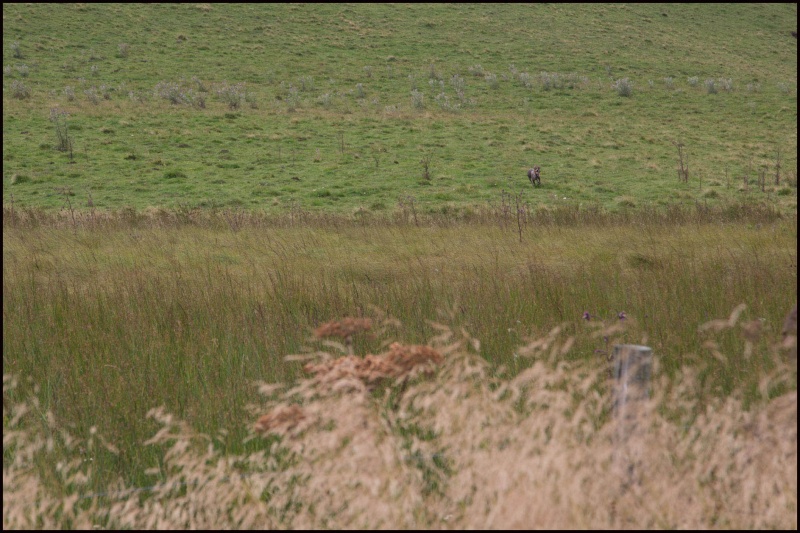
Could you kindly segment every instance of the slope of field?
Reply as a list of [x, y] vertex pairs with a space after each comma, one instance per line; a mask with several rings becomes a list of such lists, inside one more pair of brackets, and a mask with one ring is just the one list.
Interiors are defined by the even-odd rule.
[[[126, 206], [239, 207], [279, 212], [295, 207], [344, 213], [365, 209], [381, 214], [413, 200], [421, 210], [470, 209], [498, 201], [503, 190], [518, 194], [533, 207], [565, 204], [601, 205], [610, 209], [700, 201], [714, 203], [750, 198], [763, 199], [791, 212], [796, 209], [796, 44], [796, 4], [590, 5], [413, 5], [4, 4], [3, 89], [3, 194], [21, 206], [59, 207], [67, 203], [110, 210]], [[542, 166], [543, 187], [533, 191], [524, 174], [533, 164]], [[678, 180], [678, 143], [682, 144], [689, 180]]]

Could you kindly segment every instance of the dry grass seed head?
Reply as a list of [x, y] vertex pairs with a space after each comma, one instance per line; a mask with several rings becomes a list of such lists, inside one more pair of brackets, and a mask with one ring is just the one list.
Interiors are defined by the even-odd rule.
[[430, 374], [432, 365], [439, 365], [443, 360], [443, 356], [437, 351], [430, 347], [419, 345], [404, 345], [396, 342], [390, 345], [388, 352], [378, 355], [368, 355], [362, 359], [356, 356], [347, 356], [336, 359], [315, 364], [310, 362], [303, 367], [305, 371], [314, 375], [318, 383], [333, 384], [343, 379], [356, 378], [369, 386], [373, 386], [385, 379], [392, 378], [396, 379], [409, 377], [417, 371]]
[[295, 404], [286, 406], [281, 404], [270, 412], [260, 417], [256, 423], [255, 428], [258, 433], [286, 433], [296, 428], [300, 423], [307, 418], [301, 407]]
[[314, 330], [314, 336], [318, 338], [336, 337], [348, 339], [357, 333], [364, 331], [369, 331], [372, 327], [372, 320], [369, 318], [361, 318], [347, 317], [340, 320], [334, 320], [323, 324]]

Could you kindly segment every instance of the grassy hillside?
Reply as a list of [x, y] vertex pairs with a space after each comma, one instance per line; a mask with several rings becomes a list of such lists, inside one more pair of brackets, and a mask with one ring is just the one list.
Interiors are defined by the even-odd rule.
[[[358, 209], [384, 213], [413, 198], [421, 210], [468, 209], [498, 201], [502, 190], [522, 193], [529, 205], [598, 204], [608, 208], [762, 198], [789, 211], [796, 210], [796, 41], [789, 33], [796, 28], [796, 5], [393, 5], [184, 5], [4, 4], [3, 85], [3, 194], [21, 206], [61, 207], [68, 196], [74, 205], [104, 208], [163, 206], [236, 207], [281, 212], [292, 206], [345, 213]], [[676, 142], [684, 145], [689, 167], [689, 181], [679, 182]], [[543, 187], [533, 191], [524, 174], [534, 163], [542, 167]]]

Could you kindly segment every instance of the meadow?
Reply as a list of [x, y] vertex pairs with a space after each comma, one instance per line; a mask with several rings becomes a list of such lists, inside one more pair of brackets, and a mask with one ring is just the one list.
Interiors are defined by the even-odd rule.
[[[796, 5], [211, 5], [4, 4], [3, 199], [4, 528], [797, 528], [796, 330], [784, 324], [797, 294], [796, 80]], [[652, 346], [655, 366], [639, 432], [621, 443], [611, 406], [610, 353], [620, 343]], [[542, 187], [532, 187], [524, 173], [535, 164], [542, 166]], [[619, 469], [620, 453], [636, 449], [630, 469]]]
[[[704, 201], [716, 204], [753, 197], [796, 211], [796, 40], [791, 37], [797, 10], [792, 5], [680, 6], [585, 6], [575, 11], [556, 5], [501, 7], [486, 5], [328, 6], [68, 5], [9, 5], [4, 10], [4, 122], [3, 195], [24, 206], [62, 208], [67, 197], [84, 209], [90, 199], [98, 209], [162, 207], [237, 207], [284, 213], [297, 203], [308, 210], [390, 213], [400, 201], [413, 199], [422, 211], [469, 210], [497, 200], [503, 190], [520, 195], [532, 206], [600, 205], [608, 209]], [[543, 168], [543, 188], [532, 191], [524, 174], [533, 164]], [[679, 180], [679, 143], [689, 175]], [[74, 28], [93, 28], [77, 37]]]

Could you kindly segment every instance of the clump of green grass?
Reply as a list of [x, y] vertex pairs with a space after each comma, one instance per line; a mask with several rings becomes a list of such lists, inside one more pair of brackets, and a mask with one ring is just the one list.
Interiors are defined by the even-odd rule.
[[172, 169], [167, 171], [163, 174], [163, 178], [167, 179], [171, 179], [186, 178], [186, 174], [183, 171], [175, 169]]

